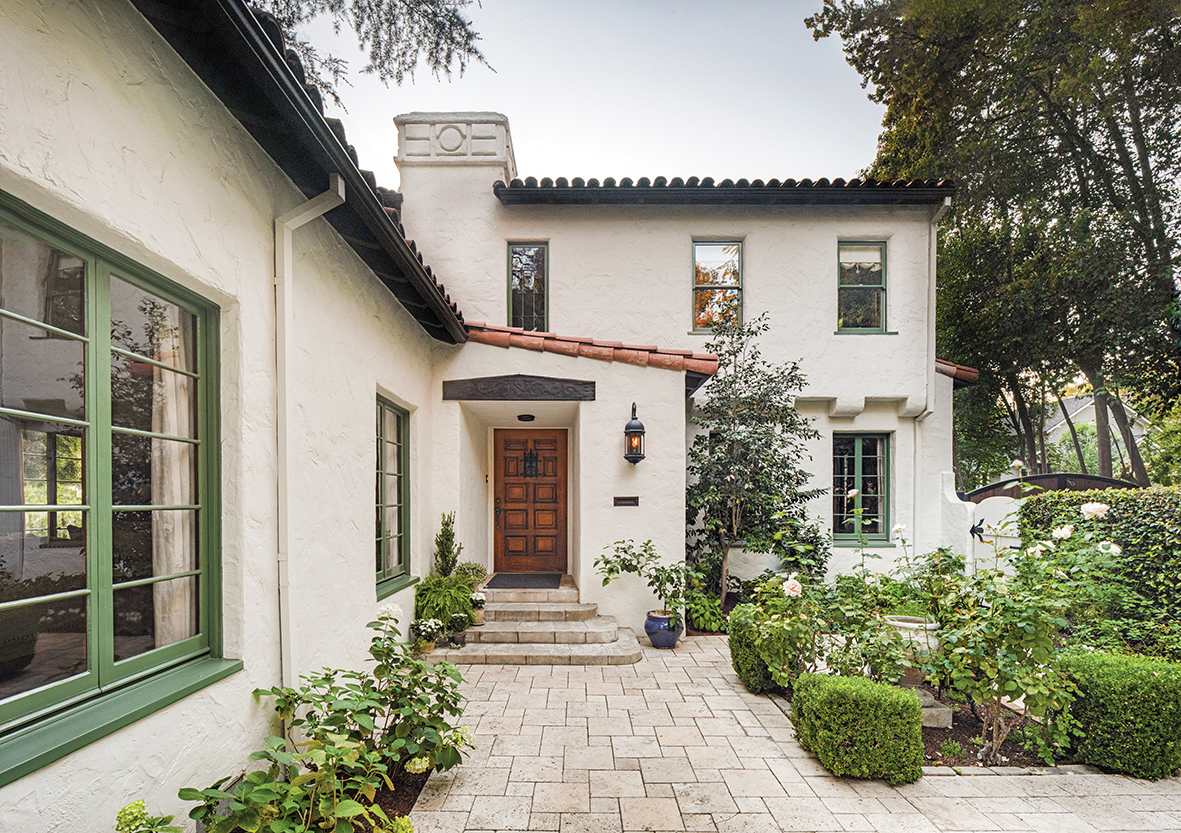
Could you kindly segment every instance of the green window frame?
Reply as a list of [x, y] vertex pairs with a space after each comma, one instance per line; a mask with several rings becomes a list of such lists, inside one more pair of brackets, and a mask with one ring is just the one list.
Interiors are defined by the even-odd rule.
[[379, 395], [377, 402], [376, 518], [376, 570], [377, 598], [383, 598], [415, 581], [410, 575], [410, 547], [409, 412]]
[[[888, 543], [890, 534], [890, 435], [877, 433], [833, 433], [833, 474], [832, 489], [833, 511], [833, 541], [836, 546], [857, 546], [863, 537], [867, 543]], [[848, 495], [851, 490], [856, 490], [855, 496]]]
[[0, 533], [5, 557], [0, 574], [0, 786], [242, 668], [239, 661], [221, 659], [219, 344], [218, 307], [0, 190], [0, 328], [6, 349], [0, 373], [26, 395], [0, 393], [0, 418], [8, 447], [0, 456]]
[[714, 321], [727, 310], [735, 308], [741, 321], [742, 302], [743, 242], [733, 241], [693, 241], [693, 264], [692, 333], [707, 333], [712, 331]]
[[838, 244], [838, 292], [837, 333], [886, 333], [887, 293], [887, 244], [883, 241], [843, 241]]
[[549, 298], [548, 275], [548, 243], [540, 241], [526, 242], [509, 242], [507, 249], [508, 285], [508, 326], [530, 331], [548, 332], [548, 302]]

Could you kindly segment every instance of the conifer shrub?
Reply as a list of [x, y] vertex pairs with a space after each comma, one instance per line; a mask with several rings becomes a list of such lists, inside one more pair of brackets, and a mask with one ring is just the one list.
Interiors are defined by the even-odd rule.
[[1085, 734], [1076, 744], [1075, 753], [1083, 761], [1137, 777], [1156, 780], [1176, 774], [1181, 764], [1181, 665], [1143, 656], [1078, 652], [1063, 657], [1062, 665], [1078, 685], [1079, 695], [1070, 708], [1074, 718], [1080, 722]]
[[804, 673], [793, 683], [792, 718], [800, 745], [816, 754], [821, 763], [835, 775], [865, 778], [883, 778], [892, 784], [912, 783], [922, 776], [924, 749], [921, 730], [922, 708], [915, 692], [860, 677], [846, 677]]

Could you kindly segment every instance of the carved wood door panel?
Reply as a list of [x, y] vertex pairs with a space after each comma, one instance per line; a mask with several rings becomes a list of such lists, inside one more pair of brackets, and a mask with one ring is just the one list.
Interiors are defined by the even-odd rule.
[[495, 434], [494, 569], [499, 572], [567, 572], [567, 431], [561, 430], [496, 429]]

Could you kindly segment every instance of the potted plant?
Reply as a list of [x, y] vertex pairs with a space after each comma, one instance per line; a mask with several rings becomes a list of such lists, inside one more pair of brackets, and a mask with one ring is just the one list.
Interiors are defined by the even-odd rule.
[[685, 563], [663, 565], [650, 538], [638, 546], [631, 540], [616, 542], [595, 560], [596, 570], [603, 575], [604, 587], [624, 573], [633, 573], [643, 578], [662, 604], [662, 609], [648, 611], [644, 628], [654, 648], [674, 649], [683, 630], [682, 617], [687, 583], [694, 573]]
[[420, 653], [429, 653], [435, 649], [437, 640], [444, 634], [444, 628], [442, 622], [433, 618], [417, 619], [411, 624], [410, 630], [415, 639], [415, 650]]
[[485, 614], [486, 598], [484, 593], [480, 592], [474, 592], [471, 594], [472, 608], [472, 624], [477, 626], [485, 624]]

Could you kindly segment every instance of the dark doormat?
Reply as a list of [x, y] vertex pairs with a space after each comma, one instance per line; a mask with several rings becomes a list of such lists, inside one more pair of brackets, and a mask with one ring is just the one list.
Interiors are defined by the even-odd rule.
[[540, 590], [560, 589], [561, 573], [496, 573], [485, 586], [490, 589], [517, 589]]

